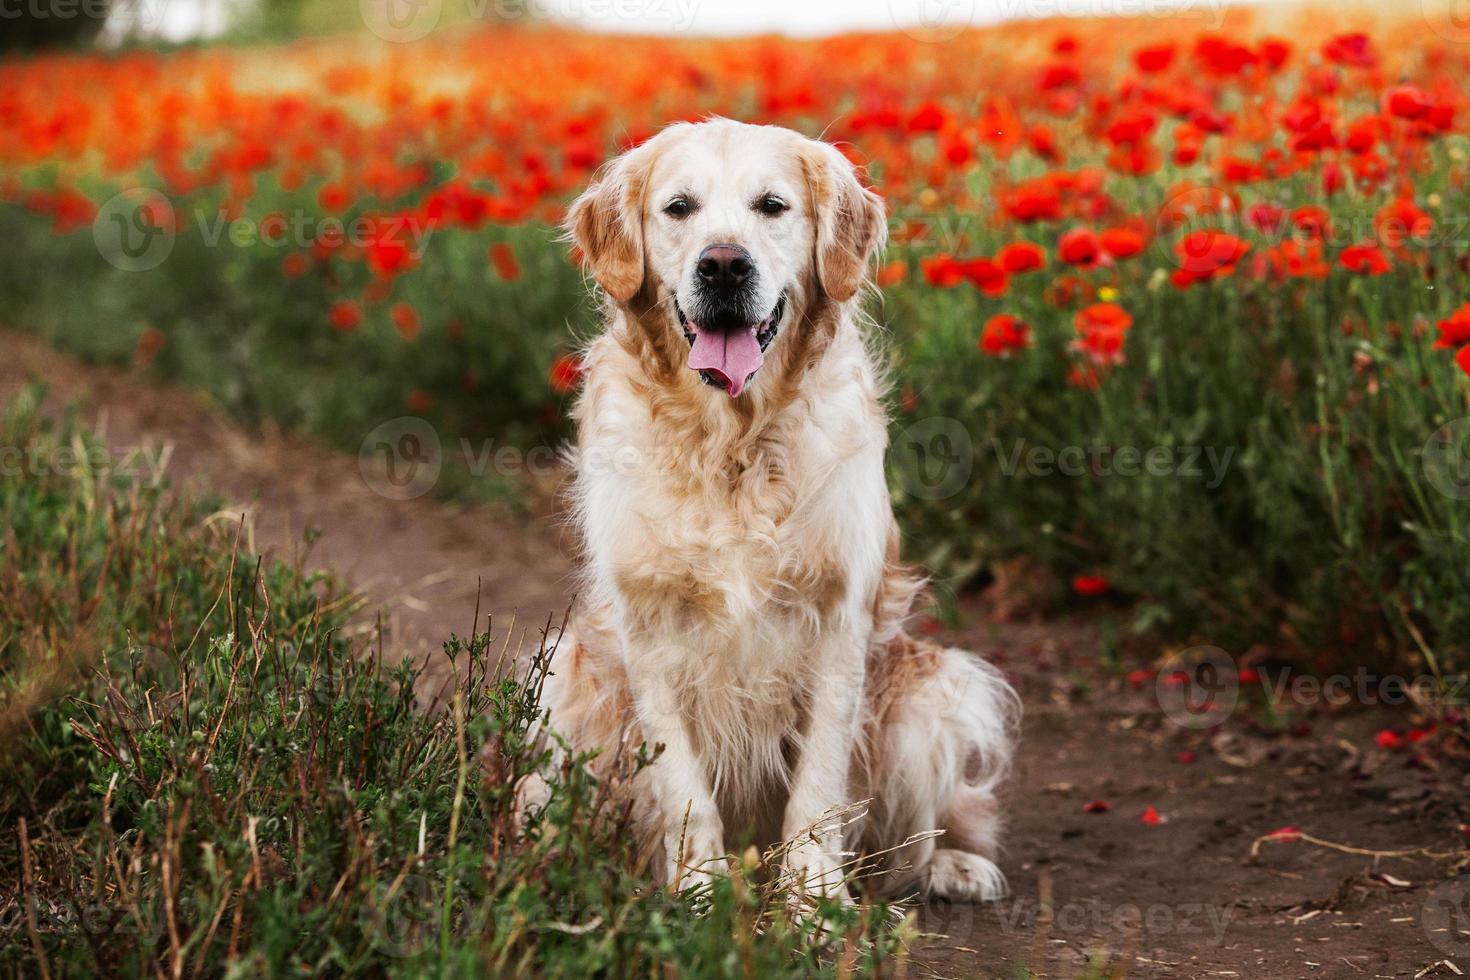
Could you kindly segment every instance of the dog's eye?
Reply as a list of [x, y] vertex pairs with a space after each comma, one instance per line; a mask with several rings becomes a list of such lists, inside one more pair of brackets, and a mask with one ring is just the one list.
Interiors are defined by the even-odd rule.
[[755, 210], [767, 216], [777, 216], [789, 209], [789, 205], [783, 200], [773, 195], [767, 195], [758, 199], [755, 204]]
[[675, 218], [683, 218], [688, 216], [693, 210], [693, 206], [689, 200], [682, 197], [674, 199], [667, 204], [664, 209], [664, 213]]

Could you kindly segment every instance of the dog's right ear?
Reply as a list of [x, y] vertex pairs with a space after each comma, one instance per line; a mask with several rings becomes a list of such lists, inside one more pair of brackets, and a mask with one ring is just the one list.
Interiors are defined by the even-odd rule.
[[599, 285], [617, 302], [625, 303], [640, 291], [645, 276], [642, 218], [644, 191], [648, 170], [648, 152], [641, 148], [630, 151], [612, 162], [603, 174], [571, 205], [565, 226]]

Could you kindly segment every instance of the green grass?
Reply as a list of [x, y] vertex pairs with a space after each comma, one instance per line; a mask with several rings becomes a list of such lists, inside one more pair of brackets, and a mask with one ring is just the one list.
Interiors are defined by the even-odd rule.
[[[543, 646], [522, 682], [504, 669], [516, 636], [504, 626], [443, 645], [459, 681], [449, 709], [428, 715], [415, 708], [413, 667], [386, 668], [366, 638], [349, 638], [354, 599], [334, 579], [244, 552], [236, 516], [217, 512], [217, 504], [111, 475], [103, 465], [50, 466], [66, 450], [97, 463], [106, 458], [94, 437], [70, 419], [50, 420], [38, 412], [41, 390], [32, 387], [7, 407], [0, 442], [42, 462], [0, 471], [0, 824], [0, 879], [20, 887], [5, 897], [0, 974], [33, 976], [643, 976], [844, 976], [884, 974], [903, 959], [903, 926], [883, 906], [799, 911], [759, 861], [693, 893], [673, 894], [653, 884], [615, 787], [597, 782], [573, 762], [552, 771], [547, 750], [529, 737], [549, 651]], [[550, 781], [551, 800], [522, 826], [514, 817], [515, 786], [534, 772]]]

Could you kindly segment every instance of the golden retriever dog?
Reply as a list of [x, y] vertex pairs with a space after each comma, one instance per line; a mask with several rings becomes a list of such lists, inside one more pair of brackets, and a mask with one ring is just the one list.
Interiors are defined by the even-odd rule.
[[574, 519], [585, 548], [585, 582], [579, 609], [560, 642], [545, 690], [550, 725], [576, 750], [611, 758], [628, 745], [662, 746], [655, 759], [634, 781], [640, 814], [671, 883], [709, 875], [733, 847], [787, 841], [786, 865], [809, 888], [844, 898], [854, 854], [879, 855], [886, 890], [980, 900], [1002, 896], [1006, 883], [994, 860], [999, 822], [995, 790], [1010, 761], [1018, 700], [997, 670], [968, 653], [914, 639], [902, 627], [923, 582], [898, 557], [899, 538], [885, 481], [886, 422], [879, 375], [860, 326], [859, 301], [871, 260], [886, 238], [886, 209], [839, 150], [788, 130], [716, 120], [673, 125], [613, 162], [569, 210], [568, 230], [605, 299], [607, 328], [585, 350], [585, 387], [576, 408]]

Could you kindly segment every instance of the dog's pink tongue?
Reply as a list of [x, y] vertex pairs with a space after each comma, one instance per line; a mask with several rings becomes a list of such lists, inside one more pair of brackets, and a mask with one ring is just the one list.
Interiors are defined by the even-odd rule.
[[710, 372], [724, 379], [728, 393], [733, 398], [741, 394], [749, 378], [763, 364], [763, 354], [753, 328], [728, 331], [706, 330], [691, 323], [696, 338], [689, 354], [688, 364], [691, 369]]

